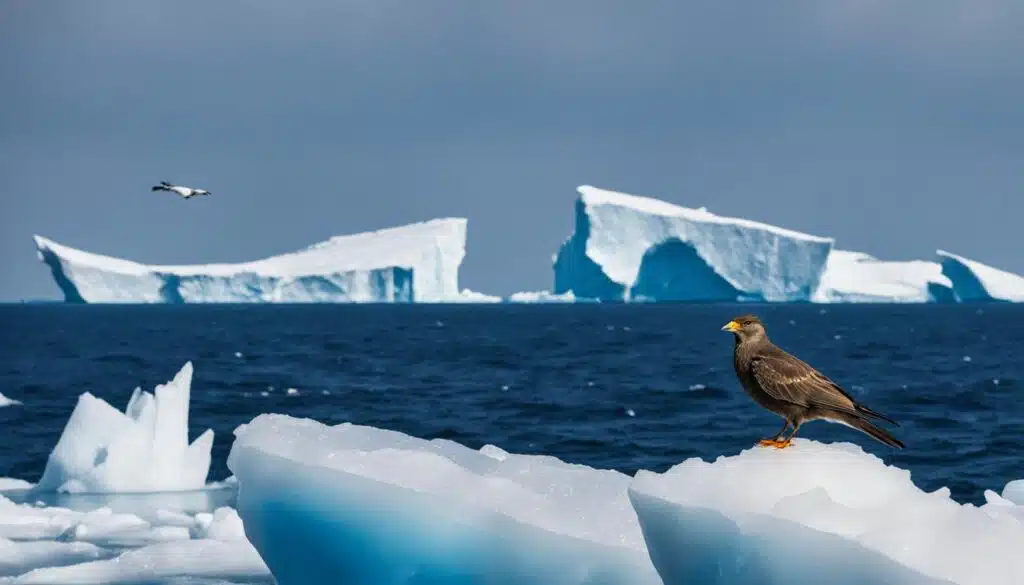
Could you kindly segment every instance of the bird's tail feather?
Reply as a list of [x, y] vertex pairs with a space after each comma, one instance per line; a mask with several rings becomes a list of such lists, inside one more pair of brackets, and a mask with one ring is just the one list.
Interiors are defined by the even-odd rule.
[[870, 421], [854, 416], [844, 414], [841, 419], [842, 423], [857, 429], [867, 434], [873, 438], [889, 446], [901, 449], [905, 447], [904, 443], [895, 438], [887, 431], [874, 425]]
[[858, 404], [856, 407], [857, 412], [861, 415], [870, 418], [883, 420], [894, 425], [899, 426], [898, 422], [867, 407]]

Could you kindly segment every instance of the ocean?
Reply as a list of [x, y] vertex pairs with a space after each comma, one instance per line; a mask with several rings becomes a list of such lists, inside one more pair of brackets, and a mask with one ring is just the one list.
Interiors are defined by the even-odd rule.
[[804, 426], [798, 436], [824, 441], [850, 441], [910, 472], [915, 483], [928, 491], [948, 486], [957, 501], [982, 503], [984, 489], [997, 489], [1022, 475], [1020, 450], [1024, 427], [1024, 305], [906, 305], [600, 304], [546, 305], [80, 306], [55, 304], [0, 306], [0, 392], [24, 404], [0, 409], [0, 476], [37, 481], [80, 393], [89, 392], [123, 409], [136, 385], [148, 390], [170, 379], [187, 360], [195, 365], [190, 422], [192, 439], [208, 427], [216, 431], [210, 481], [225, 479], [233, 429], [262, 413], [280, 413], [332, 423], [350, 422], [396, 430], [424, 438], [444, 437], [474, 448], [490, 443], [512, 452], [549, 454], [571, 462], [632, 473], [639, 469], [661, 471], [690, 457], [713, 458], [738, 452], [777, 432], [780, 420], [756, 406], [740, 389], [731, 367], [732, 335], [719, 330], [731, 317], [748, 312], [761, 316], [773, 341], [825, 372], [868, 406], [899, 421], [893, 433], [907, 444], [906, 450], [892, 450], [851, 429], [818, 421]]

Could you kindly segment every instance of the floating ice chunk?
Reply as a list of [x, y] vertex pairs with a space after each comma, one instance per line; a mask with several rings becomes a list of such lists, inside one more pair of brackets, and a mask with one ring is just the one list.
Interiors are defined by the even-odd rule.
[[345, 424], [330, 428], [317, 422], [276, 415], [262, 415], [237, 429], [228, 464], [239, 480], [238, 509], [247, 534], [281, 585], [345, 582], [353, 585], [389, 583], [514, 583], [634, 585], [661, 584], [647, 556], [636, 519], [625, 494], [630, 478], [620, 473], [567, 464], [548, 456], [501, 455], [492, 448], [485, 454], [445, 440], [425, 441], [394, 432]]
[[46, 541], [18, 542], [0, 537], [0, 577], [16, 576], [40, 567], [56, 567], [76, 564], [112, 556], [112, 554], [90, 543], [72, 542], [74, 543]]
[[195, 518], [196, 527], [193, 533], [193, 538], [205, 538], [228, 542], [237, 541], [247, 541], [242, 520], [234, 509], [229, 507], [222, 507], [215, 510], [213, 514], [205, 513], [197, 514]]
[[1001, 497], [1019, 506], [1024, 506], [1024, 479], [1016, 480], [1007, 483], [1002, 492]]
[[573, 291], [570, 290], [561, 294], [556, 294], [550, 291], [527, 291], [514, 293], [508, 297], [507, 301], [514, 303], [571, 303], [577, 300]]
[[832, 240], [745, 219], [717, 216], [703, 209], [691, 209], [654, 199], [581, 186], [575, 208], [575, 230], [561, 247], [554, 262], [554, 293], [573, 291], [577, 297], [607, 300], [701, 301], [716, 300], [807, 301], [816, 290], [832, 245]]
[[12, 580], [13, 585], [51, 585], [57, 583], [68, 585], [103, 585], [176, 582], [187, 583], [199, 579], [244, 580], [272, 583], [269, 572], [257, 552], [245, 541], [225, 542], [207, 539], [160, 543], [128, 551], [115, 558], [62, 567], [37, 569]]
[[937, 262], [917, 261], [882, 261], [864, 253], [833, 249], [829, 254], [824, 274], [812, 300], [819, 303], [840, 302], [953, 302], [952, 283], [942, 272], [942, 268]]
[[15, 478], [0, 478], [0, 492], [31, 489], [36, 484], [33, 484], [24, 480]]
[[954, 295], [960, 302], [978, 301], [997, 301], [1024, 302], [1024, 277], [983, 264], [939, 249], [937, 253], [941, 261], [942, 271], [952, 282]]
[[501, 297], [478, 292], [471, 290], [467, 288], [462, 290], [461, 292], [443, 300], [446, 302], [455, 303], [498, 303], [502, 301]]
[[21, 405], [23, 402], [13, 399], [9, 398], [0, 393], [0, 407], [6, 407], [10, 406]]
[[950, 499], [948, 489], [927, 493], [912, 484], [909, 471], [885, 465], [880, 459], [846, 443], [828, 445], [797, 438], [792, 448], [781, 450], [754, 448], [710, 463], [691, 458], [662, 474], [639, 471], [629, 491], [653, 560], [666, 584], [813, 584], [855, 585], [876, 583], [908, 585], [946, 583], [977, 585], [1024, 583], [1024, 523], [1018, 520], [1012, 506], [963, 506]]
[[136, 389], [124, 413], [88, 393], [82, 394], [57, 444], [50, 455], [42, 477], [35, 489], [39, 491], [59, 491], [76, 493], [137, 492], [170, 491], [200, 489], [204, 487], [210, 464], [213, 430], [207, 430], [190, 445], [188, 441], [188, 413], [193, 369], [190, 361], [180, 371], [171, 382], [156, 387], [153, 394]]

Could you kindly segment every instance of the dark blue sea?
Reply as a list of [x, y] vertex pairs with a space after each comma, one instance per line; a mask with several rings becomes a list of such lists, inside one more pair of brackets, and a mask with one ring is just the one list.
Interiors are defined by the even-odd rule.
[[997, 489], [1024, 474], [1024, 306], [1016, 305], [507, 305], [500, 305], [132, 306], [14, 305], [0, 306], [0, 392], [24, 404], [0, 409], [0, 475], [37, 481], [79, 394], [88, 391], [123, 409], [133, 389], [166, 382], [190, 359], [195, 366], [190, 423], [193, 437], [209, 427], [217, 431], [210, 480], [224, 479], [233, 428], [264, 412], [284, 413], [331, 423], [351, 422], [397, 430], [424, 438], [443, 437], [477, 448], [489, 442], [513, 452], [550, 454], [568, 461], [631, 473], [641, 468], [661, 471], [689, 457], [712, 458], [735, 453], [778, 431], [780, 420], [755, 406], [738, 387], [731, 365], [732, 336], [719, 330], [733, 316], [751, 311], [763, 318], [774, 341], [830, 375], [867, 405], [901, 422], [894, 432], [908, 447], [896, 452], [846, 427], [816, 421], [801, 428], [800, 436], [825, 441], [853, 441], [912, 473], [915, 483], [930, 491], [947, 485], [960, 502], [982, 502], [983, 489]]

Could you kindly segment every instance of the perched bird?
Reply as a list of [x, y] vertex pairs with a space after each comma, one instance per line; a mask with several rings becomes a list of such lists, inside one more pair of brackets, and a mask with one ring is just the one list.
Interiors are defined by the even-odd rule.
[[159, 191], [167, 191], [176, 193], [185, 199], [187, 199], [199, 195], [211, 195], [209, 191], [202, 189], [198, 189], [182, 186], [173, 185], [165, 181], [161, 181], [159, 185], [153, 186], [151, 190], [154, 192]]
[[[721, 329], [735, 335], [734, 365], [737, 376], [745, 392], [758, 404], [784, 418], [785, 425], [773, 438], [760, 440], [759, 445], [781, 448], [788, 447], [802, 424], [812, 420], [824, 420], [841, 424], [857, 429], [892, 447], [903, 448], [904, 444], [885, 430], [873, 424], [871, 419], [882, 420], [898, 425], [895, 421], [858, 403], [836, 383], [809, 365], [778, 347], [769, 340], [764, 325], [755, 315], [745, 315], [733, 319]], [[794, 429], [786, 439], [780, 439], [790, 425]]]

